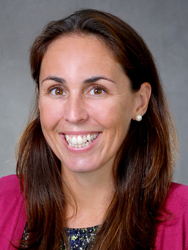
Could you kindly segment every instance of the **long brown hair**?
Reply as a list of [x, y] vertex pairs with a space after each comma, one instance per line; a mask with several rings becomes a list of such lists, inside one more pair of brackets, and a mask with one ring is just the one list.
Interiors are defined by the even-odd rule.
[[[120, 19], [108, 13], [90, 9], [78, 11], [63, 20], [50, 22], [36, 39], [31, 47], [30, 58], [31, 74], [38, 87], [41, 62], [48, 47], [55, 39], [73, 33], [86, 35], [91, 34], [102, 40], [112, 51], [115, 59], [120, 63], [126, 75], [130, 78], [132, 91], [138, 91], [143, 82], [149, 82], [152, 89], [151, 97], [147, 111], [140, 123], [132, 121], [128, 134], [118, 152], [114, 164], [114, 176], [116, 191], [113, 199], [106, 213], [95, 239], [94, 250], [154, 249], [158, 223], [160, 223], [162, 212], [172, 176], [176, 149], [176, 136], [168, 107], [154, 62], [151, 54], [142, 38], [127, 24]], [[26, 129], [21, 138], [19, 145], [17, 165], [17, 171], [27, 204], [27, 217], [29, 238], [25, 243], [26, 249], [49, 249], [58, 250], [61, 239], [67, 244], [66, 234], [64, 229], [66, 224], [64, 210], [66, 199], [62, 187], [62, 181], [60, 163], [47, 143], [42, 133], [39, 113], [36, 105], [35, 116]], [[23, 246], [18, 249], [25, 249]]]

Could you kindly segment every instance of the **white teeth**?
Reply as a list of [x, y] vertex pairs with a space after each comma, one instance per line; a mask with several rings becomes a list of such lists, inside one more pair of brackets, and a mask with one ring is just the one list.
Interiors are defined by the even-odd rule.
[[87, 140], [87, 138], [85, 134], [83, 137], [83, 142], [85, 143]]
[[77, 142], [79, 145], [83, 143], [83, 140], [81, 136], [78, 136], [77, 138]]
[[76, 145], [77, 143], [77, 141], [76, 137], [73, 137], [71, 140], [72, 144]]
[[65, 138], [67, 142], [69, 145], [69, 146], [73, 147], [78, 148], [84, 147], [88, 145], [97, 138], [98, 134], [98, 133], [94, 134], [89, 135], [91, 134], [89, 134], [81, 136], [82, 135], [75, 136], [75, 135], [71, 137], [71, 135], [65, 135]]
[[89, 133], [87, 136], [87, 140], [90, 141], [91, 139], [91, 137]]
[[69, 136], [67, 135], [65, 135], [66, 140], [69, 141]]

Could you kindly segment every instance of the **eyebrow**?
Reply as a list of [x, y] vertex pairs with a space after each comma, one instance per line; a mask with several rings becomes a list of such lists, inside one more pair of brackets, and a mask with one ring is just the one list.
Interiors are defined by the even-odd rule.
[[[109, 81], [113, 83], [115, 83], [112, 79], [102, 76], [95, 76], [97, 77], [92, 77], [85, 80], [84, 81], [83, 83], [86, 84], [92, 83], [96, 82], [100, 80], [105, 80]], [[67, 82], [62, 78], [53, 76], [49, 76], [47, 77], [43, 80], [42, 79], [42, 83], [47, 80], [52, 80], [59, 83], [64, 84]]]
[[42, 83], [47, 80], [52, 80], [59, 83], [65, 83], [65, 80], [62, 78], [57, 77], [53, 76], [50, 76], [46, 77], [46, 78], [42, 80]]
[[102, 76], [95, 76], [97, 77], [92, 77], [85, 80], [84, 81], [85, 84], [90, 83], [96, 82], [100, 80], [105, 80], [115, 83], [112, 79]]

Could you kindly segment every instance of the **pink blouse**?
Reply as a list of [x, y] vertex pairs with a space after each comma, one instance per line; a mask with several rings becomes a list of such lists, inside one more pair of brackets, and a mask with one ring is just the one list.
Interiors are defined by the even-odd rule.
[[[26, 214], [25, 205], [21, 194], [19, 185], [19, 181], [16, 175], [7, 176], [0, 179], [0, 249], [5, 250], [16, 250], [10, 243], [11, 241], [15, 246], [19, 246], [19, 241], [22, 236], [26, 222]], [[166, 209], [172, 214], [170, 220], [163, 222], [159, 225], [158, 230], [156, 241], [156, 250], [188, 250], [188, 186], [172, 183], [170, 187], [169, 193], [166, 202]]]

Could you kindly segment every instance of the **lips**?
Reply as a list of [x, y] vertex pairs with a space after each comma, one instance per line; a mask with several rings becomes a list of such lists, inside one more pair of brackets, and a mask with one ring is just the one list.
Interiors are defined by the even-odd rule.
[[64, 135], [66, 140], [69, 145], [70, 146], [76, 148], [83, 148], [89, 145], [98, 137], [99, 133], [88, 133], [90, 134], [74, 135], [70, 135], [66, 134]]

